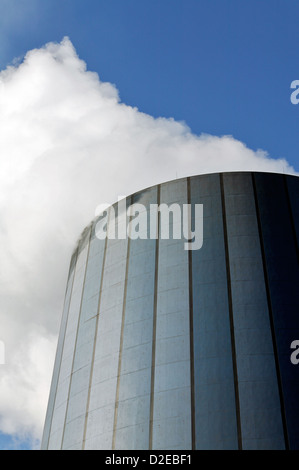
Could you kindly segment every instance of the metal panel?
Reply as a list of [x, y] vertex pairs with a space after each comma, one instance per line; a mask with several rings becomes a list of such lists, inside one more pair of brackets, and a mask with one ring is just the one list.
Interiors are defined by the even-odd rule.
[[62, 355], [65, 334], [68, 318], [68, 314], [72, 290], [74, 277], [75, 268], [77, 257], [77, 250], [73, 255], [70, 265], [69, 274], [66, 291], [63, 311], [60, 328], [57, 346], [56, 355], [53, 373], [46, 416], [45, 423], [41, 445], [41, 449], [44, 450], [48, 448], [49, 439], [50, 435], [55, 401]]
[[191, 201], [194, 216], [194, 204], [203, 204], [203, 245], [200, 250], [192, 251], [193, 326], [194, 352], [195, 424], [195, 438], [196, 450], [219, 449], [225, 450], [238, 448], [238, 439], [232, 353], [227, 281], [226, 261], [224, 241], [220, 182], [219, 175], [207, 175], [200, 177], [194, 177], [190, 179]]
[[[99, 448], [112, 449], [114, 419], [115, 401], [116, 394], [122, 322], [123, 304], [125, 291], [127, 258], [128, 239], [115, 239], [109, 238], [107, 241], [107, 246], [105, 258], [105, 267], [100, 300], [99, 315], [97, 327], [95, 352], [92, 367], [92, 378], [89, 403], [87, 413], [86, 430], [84, 446], [85, 450], [89, 448], [94, 437], [99, 435]], [[94, 413], [96, 410], [110, 417], [109, 421], [100, 421], [95, 424], [93, 420]], [[118, 225], [118, 219], [116, 216], [116, 221]]]
[[284, 449], [284, 438], [273, 348], [261, 251], [256, 211], [251, 174], [236, 174], [223, 175], [224, 186], [228, 245], [229, 253], [232, 300], [235, 334], [238, 380], [242, 438], [242, 449]]
[[[154, 301], [156, 240], [150, 240], [150, 228], [148, 223], [144, 234], [145, 238], [130, 239], [130, 247], [124, 322], [121, 364], [119, 383], [117, 408], [116, 408], [114, 445], [116, 449], [136, 448], [141, 449], [148, 449], [149, 441], [150, 402], [151, 382], [151, 369]], [[151, 204], [157, 204], [157, 187], [138, 194], [133, 199], [133, 203], [143, 204], [149, 223]]]
[[[156, 334], [155, 343], [155, 358], [153, 406], [152, 449], [191, 449], [192, 445], [191, 426], [191, 392], [190, 367], [189, 299], [188, 272], [188, 253], [184, 248], [184, 239], [159, 240]], [[160, 202], [168, 204], [177, 203], [181, 205], [187, 202], [187, 179], [162, 184]], [[170, 327], [169, 331], [165, 327], [166, 317]], [[172, 219], [170, 219], [170, 235], [173, 227]]]
[[52, 427], [55, 434], [54, 441], [50, 435], [49, 448], [52, 449], [61, 448], [63, 439], [64, 427], [65, 415], [67, 408], [68, 397], [70, 386], [71, 372], [75, 351], [75, 347], [82, 295], [89, 244], [89, 240], [90, 230], [85, 230], [78, 249], [78, 255], [69, 310], [68, 319], [64, 341], [62, 357], [53, 416]]
[[[271, 311], [275, 335], [275, 344], [277, 348], [278, 370], [279, 368], [278, 378], [281, 382], [281, 387], [285, 417], [287, 440], [290, 449], [299, 449], [299, 422], [298, 418], [299, 412], [298, 398], [299, 392], [299, 380], [297, 371], [290, 360], [290, 348], [291, 342], [299, 337], [298, 317], [299, 305], [299, 292], [298, 287], [299, 281], [298, 245], [290, 203], [286, 190], [285, 179], [283, 175], [274, 175], [256, 174], [255, 179], [257, 199], [260, 217], [262, 237], [270, 300]], [[291, 200], [294, 208], [298, 205], [292, 196]]]

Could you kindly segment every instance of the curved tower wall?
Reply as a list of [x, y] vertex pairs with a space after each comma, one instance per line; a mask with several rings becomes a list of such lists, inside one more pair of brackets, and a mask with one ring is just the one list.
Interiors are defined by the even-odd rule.
[[[173, 181], [146, 189], [127, 198], [127, 206], [135, 203], [144, 204], [148, 218], [154, 204], [203, 204], [203, 246], [197, 250], [184, 250], [185, 239], [162, 239], [161, 234], [161, 218], [154, 213], [159, 234], [158, 239], [149, 239], [149, 225], [143, 239], [99, 239], [96, 235], [97, 220], [86, 228], [72, 257], [42, 444], [43, 449], [299, 449], [299, 367], [290, 362], [290, 344], [299, 337], [299, 179], [294, 176], [259, 173], [226, 173], [197, 176]], [[122, 218], [115, 204], [116, 223], [122, 224]]]

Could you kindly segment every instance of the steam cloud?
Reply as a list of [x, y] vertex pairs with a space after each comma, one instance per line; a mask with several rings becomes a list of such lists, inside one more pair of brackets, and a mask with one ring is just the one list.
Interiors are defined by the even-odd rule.
[[98, 204], [115, 202], [119, 195], [128, 195], [140, 189], [168, 180], [205, 172], [245, 170], [295, 173], [286, 161], [270, 159], [265, 151], [253, 151], [230, 136], [193, 135], [185, 124], [163, 118], [156, 119], [122, 103], [114, 85], [101, 82], [97, 74], [87, 71], [85, 63], [79, 59], [70, 40], [65, 37], [60, 44], [49, 43], [42, 49], [29, 51], [21, 64], [9, 67], [0, 73], [0, 271], [1, 321], [0, 340], [5, 342], [6, 364], [0, 366], [0, 431], [23, 437], [29, 436], [37, 445], [42, 433], [70, 256], [79, 235], [93, 217]]

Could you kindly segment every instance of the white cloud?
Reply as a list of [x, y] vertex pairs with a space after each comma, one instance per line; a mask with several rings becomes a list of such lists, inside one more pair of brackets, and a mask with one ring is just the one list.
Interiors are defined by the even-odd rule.
[[40, 439], [48, 396], [58, 329], [70, 256], [75, 243], [82, 230], [92, 219], [98, 204], [117, 201], [118, 195], [127, 195], [140, 189], [167, 180], [194, 174], [218, 171], [249, 170], [294, 172], [285, 160], [270, 159], [266, 152], [252, 150], [230, 136], [193, 135], [185, 124], [162, 118], [156, 119], [120, 102], [116, 87], [109, 83], [102, 83], [97, 74], [87, 71], [85, 63], [79, 59], [69, 39], [65, 38], [60, 44], [49, 44], [41, 49], [28, 52], [22, 64], [0, 72], [0, 252], [1, 340], [5, 342], [7, 364], [0, 367], [0, 431], [21, 434], [31, 433], [33, 439]]
[[[18, 436], [18, 440], [30, 442], [32, 447], [38, 447], [41, 429], [41, 421], [44, 415], [46, 399], [49, 393], [49, 372], [53, 366], [53, 357], [55, 353], [56, 345], [56, 338], [47, 332], [35, 331], [33, 330], [23, 336], [15, 345], [15, 349], [7, 366], [9, 370], [3, 373], [1, 377], [1, 408], [0, 425], [1, 431], [10, 434]], [[19, 329], [22, 325], [14, 325]]]

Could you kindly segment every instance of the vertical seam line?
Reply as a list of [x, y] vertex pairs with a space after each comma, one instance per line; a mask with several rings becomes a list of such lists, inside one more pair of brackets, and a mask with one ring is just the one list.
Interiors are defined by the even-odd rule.
[[233, 364], [234, 384], [235, 394], [236, 414], [237, 426], [238, 442], [238, 446], [239, 450], [242, 450], [242, 441], [241, 422], [240, 409], [239, 392], [238, 379], [237, 362], [236, 353], [235, 334], [234, 325], [233, 310], [232, 293], [231, 286], [230, 263], [228, 241], [226, 210], [225, 197], [223, 175], [221, 172], [220, 177], [221, 198], [222, 206], [223, 229], [224, 237], [225, 253], [226, 263], [227, 285], [229, 313], [231, 336], [232, 360]]
[[272, 304], [270, 290], [270, 286], [267, 268], [267, 263], [262, 230], [262, 226], [258, 201], [256, 182], [254, 173], [252, 173], [252, 179], [255, 203], [258, 227], [260, 242], [264, 275], [266, 293], [268, 306], [269, 318], [272, 340], [275, 364], [277, 379], [280, 404], [282, 421], [286, 450], [290, 449], [289, 448], [289, 443], [287, 427], [285, 410], [283, 396], [282, 382], [279, 361], [278, 351], [276, 338]]
[[[87, 269], [89, 258], [90, 244], [91, 234], [92, 232], [90, 227], [90, 231], [88, 241], [88, 246], [86, 260], [85, 264], [84, 277], [83, 281], [82, 288], [80, 303], [76, 333], [75, 344], [72, 362], [71, 372], [70, 376], [70, 380], [68, 390], [68, 394], [67, 403], [64, 422], [63, 433], [61, 443], [61, 450], [63, 447], [66, 424], [68, 410], [69, 406], [70, 394], [71, 387], [73, 374], [73, 370], [76, 353], [76, 349], [78, 337], [78, 334], [80, 326], [81, 314], [82, 304], [84, 293], [85, 284]], [[79, 257], [79, 246], [78, 248], [78, 256], [77, 261]]]
[[290, 196], [287, 182], [287, 178], [286, 175], [283, 175], [285, 190], [287, 202], [288, 209], [289, 211], [290, 219], [294, 241], [296, 252], [297, 258], [298, 263], [299, 261], [299, 248], [298, 243], [297, 234], [295, 226], [293, 212]]
[[[131, 232], [131, 223], [129, 226], [129, 233], [127, 233], [127, 239], [128, 237], [127, 246], [126, 267], [125, 272], [124, 289], [122, 311], [122, 317], [121, 328], [120, 341], [119, 354], [118, 365], [117, 380], [115, 402], [114, 416], [113, 427], [112, 446], [112, 450], [115, 450], [117, 425], [118, 411], [119, 401], [120, 381], [122, 361], [123, 344], [124, 334], [124, 330], [126, 307], [127, 292], [128, 274], [129, 264], [130, 248], [131, 244], [130, 242], [131, 236], [130, 238]], [[132, 202], [132, 200], [129, 201]]]
[[85, 448], [86, 436], [87, 428], [87, 424], [89, 412], [90, 399], [94, 367], [95, 353], [97, 341], [98, 327], [100, 311], [101, 300], [104, 274], [106, 258], [108, 233], [110, 216], [110, 209], [109, 212], [107, 224], [107, 229], [104, 248], [103, 259], [102, 263], [101, 276], [99, 292], [98, 306], [97, 310], [95, 330], [93, 349], [92, 355], [90, 375], [89, 378], [89, 383], [87, 400], [86, 407], [84, 426], [82, 445], [82, 450], [86, 449]]
[[160, 226], [160, 213], [159, 209], [160, 203], [160, 185], [158, 185], [157, 190], [157, 204], [158, 208], [157, 213], [157, 236], [156, 240], [155, 261], [155, 268], [154, 291], [153, 321], [152, 351], [151, 381], [150, 398], [150, 410], [149, 433], [149, 450], [152, 450], [153, 446], [153, 430], [154, 408], [154, 399], [155, 377], [155, 370], [156, 348], [156, 334], [157, 312], [157, 305], [158, 283], [158, 276], [159, 254], [159, 248]]
[[[191, 434], [192, 450], [195, 450], [196, 446], [195, 435], [195, 396], [194, 379], [194, 340], [193, 317], [193, 283], [192, 260], [192, 250], [188, 249], [188, 271], [189, 283], [189, 322], [190, 344], [190, 371], [191, 399]], [[187, 203], [191, 205], [191, 186], [190, 179], [188, 176], [187, 181]], [[192, 218], [192, 208], [191, 206], [190, 222], [190, 234], [192, 228], [191, 224]]]
[[[74, 272], [69, 300], [69, 303], [66, 316], [66, 320], [62, 346], [59, 367], [55, 392], [53, 404], [53, 408], [51, 416], [49, 430], [46, 447], [48, 449], [51, 436], [51, 431], [52, 427], [53, 417], [55, 410], [55, 406], [59, 381], [62, 361], [65, 342], [66, 330], [67, 332], [68, 319], [70, 307], [72, 296], [74, 282], [75, 276], [76, 268], [78, 257], [78, 253], [76, 253], [76, 260], [74, 264], [74, 269], [73, 267]], [[64, 304], [63, 311], [65, 306], [66, 300], [67, 290], [66, 288]], [[63, 318], [62, 320], [61, 318], [61, 324], [62, 322]]]

